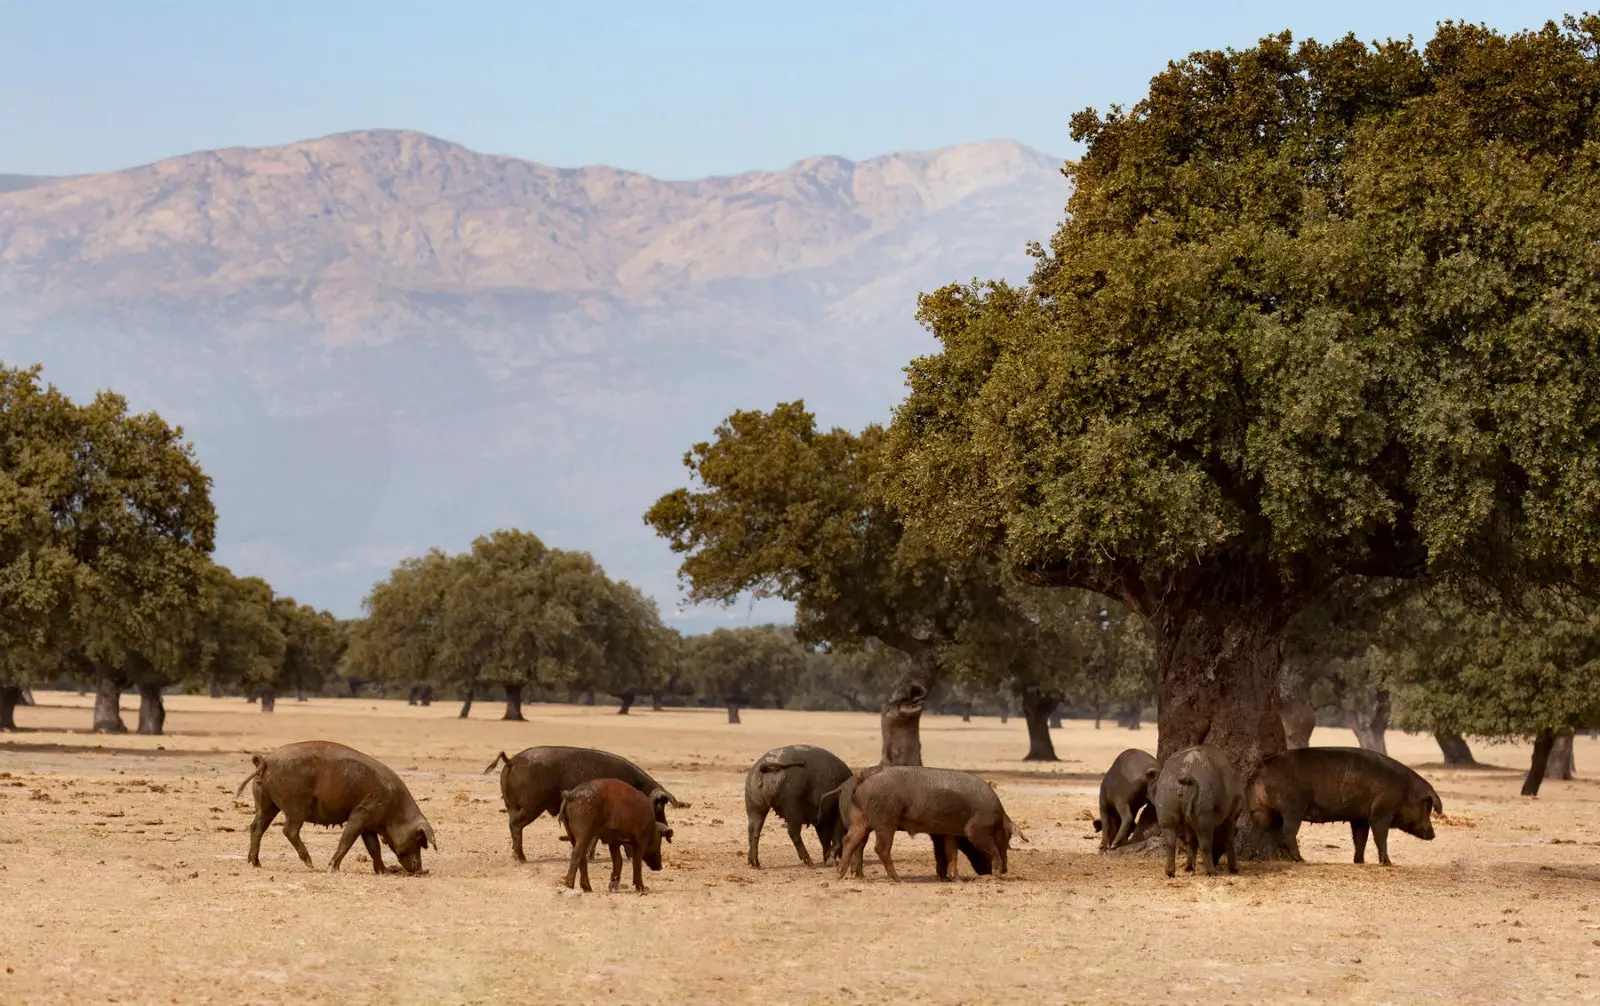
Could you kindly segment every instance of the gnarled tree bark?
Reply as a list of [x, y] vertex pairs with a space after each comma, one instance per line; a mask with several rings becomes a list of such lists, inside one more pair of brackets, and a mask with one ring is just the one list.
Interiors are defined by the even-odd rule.
[[125, 682], [111, 672], [103, 671], [98, 678], [93, 718], [92, 733], [127, 733], [126, 728], [120, 716], [120, 695]]
[[912, 669], [897, 684], [884, 704], [880, 719], [882, 743], [882, 765], [921, 765], [920, 720], [929, 693], [934, 665], [932, 658], [914, 660]]
[[165, 711], [160, 685], [144, 683], [137, 687], [141, 699], [137, 732], [144, 735], [161, 735], [164, 729]]
[[1477, 765], [1475, 759], [1467, 742], [1463, 736], [1457, 733], [1443, 732], [1435, 732], [1434, 737], [1441, 750], [1446, 765]]
[[1347, 698], [1346, 718], [1348, 727], [1356, 734], [1360, 746], [1364, 749], [1387, 754], [1385, 736], [1391, 712], [1390, 694], [1387, 689], [1379, 689], [1374, 692], [1352, 695]]
[[1059, 699], [1026, 690], [1022, 697], [1022, 707], [1029, 738], [1029, 749], [1024, 761], [1058, 761], [1049, 730], [1049, 719], [1059, 705]]
[[1317, 722], [1317, 712], [1306, 696], [1306, 671], [1301, 662], [1286, 655], [1280, 670], [1280, 699], [1282, 703], [1282, 715], [1287, 749], [1299, 749], [1307, 747]]

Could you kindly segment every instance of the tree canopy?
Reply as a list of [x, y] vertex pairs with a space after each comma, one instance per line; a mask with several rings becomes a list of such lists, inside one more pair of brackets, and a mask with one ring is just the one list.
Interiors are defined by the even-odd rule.
[[1209, 739], [1247, 770], [1285, 744], [1277, 707], [1277, 648], [1286, 621], [1346, 574], [1484, 580], [1507, 590], [1524, 583], [1593, 582], [1600, 541], [1600, 189], [1600, 20], [1589, 18], [1506, 37], [1481, 27], [1444, 22], [1428, 45], [1300, 42], [1281, 34], [1243, 51], [1201, 52], [1169, 65], [1135, 106], [1075, 115], [1072, 130], [1088, 150], [1065, 170], [1074, 186], [1064, 219], [1024, 287], [990, 283], [945, 288], [922, 299], [920, 313], [942, 350], [909, 366], [910, 393], [888, 434], [883, 493], [911, 529], [949, 551], [999, 555], [1032, 582], [1101, 590], [1149, 617], [1161, 641], [1161, 753]]

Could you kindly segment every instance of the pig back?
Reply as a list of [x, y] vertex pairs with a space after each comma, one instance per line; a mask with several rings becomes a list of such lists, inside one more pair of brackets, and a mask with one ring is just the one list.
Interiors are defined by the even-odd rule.
[[288, 814], [312, 824], [328, 826], [344, 824], [357, 807], [363, 806], [384, 820], [405, 809], [402, 805], [409, 802], [409, 793], [395, 772], [375, 759], [355, 749], [334, 742], [316, 741], [285, 745], [265, 756], [260, 768], [262, 785], [269, 797]]
[[1004, 826], [1004, 811], [998, 796], [988, 784], [972, 774], [954, 770], [904, 766], [886, 767], [862, 780], [855, 788], [853, 802], [864, 809], [874, 829], [889, 827], [915, 834], [962, 834], [972, 822], [997, 828]]
[[643, 793], [652, 792], [658, 785], [648, 774], [625, 758], [598, 749], [563, 746], [540, 746], [527, 748], [508, 760], [502, 770], [502, 794], [508, 806], [517, 806], [539, 812], [556, 813], [560, 805], [562, 792], [596, 779], [618, 780]]
[[1423, 778], [1407, 766], [1380, 753], [1359, 748], [1311, 747], [1284, 752], [1264, 761], [1259, 774], [1260, 785], [1251, 787], [1251, 798], [1276, 811], [1292, 810], [1303, 820], [1313, 823], [1367, 818], [1375, 812], [1390, 812], [1403, 805], [1420, 802], [1434, 792]]

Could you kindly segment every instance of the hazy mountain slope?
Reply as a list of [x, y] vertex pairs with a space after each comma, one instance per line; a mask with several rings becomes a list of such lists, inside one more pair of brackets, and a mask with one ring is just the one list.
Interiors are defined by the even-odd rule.
[[1047, 237], [1068, 195], [1056, 159], [1007, 141], [892, 155], [858, 163], [822, 156], [776, 171], [672, 183], [604, 167], [562, 169], [482, 154], [421, 134], [372, 130], [273, 148], [198, 153], [116, 173], [44, 181], [0, 193], [0, 360], [45, 362], [49, 375], [77, 394], [108, 384], [184, 423], [213, 475], [222, 516], [220, 559], [310, 601], [352, 614], [368, 584], [397, 558], [436, 543], [454, 549], [493, 527], [516, 523], [567, 547], [589, 548], [612, 571], [652, 589], [670, 612], [675, 562], [639, 519], [651, 499], [681, 480], [680, 454], [730, 411], [804, 396], [829, 421], [853, 426], [886, 417], [900, 390], [899, 366], [929, 344], [912, 319], [916, 292], [956, 279], [1026, 275], [1025, 241]]

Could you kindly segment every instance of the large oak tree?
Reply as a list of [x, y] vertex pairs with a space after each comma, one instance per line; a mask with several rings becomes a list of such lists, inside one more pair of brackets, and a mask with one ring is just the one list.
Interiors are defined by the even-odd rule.
[[1221, 747], [1243, 774], [1286, 745], [1279, 713], [1279, 649], [1287, 621], [1345, 575], [1591, 583], [1600, 549], [1600, 104], [1600, 20], [1590, 18], [1512, 36], [1446, 22], [1427, 45], [1293, 42], [1286, 33], [1243, 51], [1203, 52], [1169, 65], [1135, 106], [1075, 115], [1072, 130], [1088, 151], [1065, 170], [1074, 184], [1066, 216], [1024, 288], [995, 283], [947, 288], [923, 299], [920, 314], [943, 348], [909, 367], [910, 394], [891, 427], [885, 493], [909, 527], [949, 551], [1002, 556], [1032, 583], [1100, 590], [1146, 616], [1159, 636], [1160, 755], [1203, 741]]

